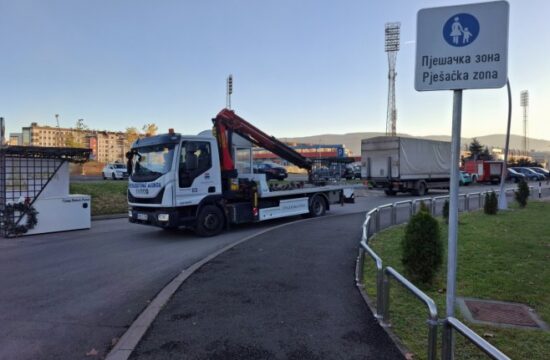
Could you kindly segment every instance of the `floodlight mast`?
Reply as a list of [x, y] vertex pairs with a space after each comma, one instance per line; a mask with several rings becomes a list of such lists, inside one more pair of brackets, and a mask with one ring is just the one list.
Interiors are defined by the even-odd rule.
[[528, 129], [527, 125], [528, 119], [529, 94], [527, 90], [525, 90], [520, 92], [520, 103], [523, 109], [523, 124], [524, 128], [523, 130], [524, 134], [523, 143], [523, 147], [524, 155], [527, 156], [528, 154], [528, 135], [527, 133]]
[[396, 127], [397, 113], [395, 99], [395, 79], [397, 74], [395, 70], [396, 66], [396, 59], [400, 44], [400, 22], [385, 23], [385, 51], [388, 55], [388, 63], [389, 67], [388, 76], [388, 100], [387, 109], [386, 132], [386, 136], [396, 136]]
[[231, 97], [233, 90], [233, 77], [231, 73], [227, 78], [226, 83], [226, 107], [227, 109], [231, 109]]

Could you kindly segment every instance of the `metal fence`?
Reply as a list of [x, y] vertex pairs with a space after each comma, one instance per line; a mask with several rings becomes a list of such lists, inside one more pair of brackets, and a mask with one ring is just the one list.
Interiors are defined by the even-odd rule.
[[[376, 269], [376, 297], [375, 316], [382, 326], [390, 326], [390, 277], [395, 280], [425, 305], [427, 310], [428, 337], [427, 354], [429, 360], [435, 360], [437, 356], [437, 327], [443, 323], [446, 332], [452, 336], [443, 336], [442, 353], [442, 359], [448, 360], [452, 359], [452, 346], [449, 342], [452, 338], [453, 330], [461, 334], [469, 341], [479, 348], [492, 359], [505, 360], [509, 358], [462, 323], [454, 318], [439, 319], [438, 311], [434, 301], [397, 271], [391, 267], [384, 267], [383, 260], [369, 245], [369, 238], [382, 229], [381, 223], [383, 214], [390, 210], [390, 220], [388, 226], [393, 226], [408, 221], [418, 210], [422, 201], [434, 216], [442, 214], [444, 201], [449, 199], [448, 195], [434, 197], [400, 201], [380, 206], [369, 211], [362, 226], [362, 236], [356, 266], [356, 284], [361, 290], [364, 286], [364, 267], [366, 255], [374, 262]], [[459, 211], [466, 211], [483, 209], [485, 195], [492, 191], [459, 194]], [[541, 197], [540, 185], [536, 192], [534, 186], [529, 186], [532, 198]], [[515, 188], [509, 188], [505, 190], [507, 197], [514, 194]], [[404, 209], [405, 217], [399, 218]], [[499, 190], [494, 191], [499, 196]]]

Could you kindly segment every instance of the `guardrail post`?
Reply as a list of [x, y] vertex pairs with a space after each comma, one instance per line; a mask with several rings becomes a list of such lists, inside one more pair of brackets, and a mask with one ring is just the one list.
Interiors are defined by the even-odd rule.
[[412, 201], [409, 204], [409, 220], [411, 219], [414, 213], [414, 208], [413, 210], [414, 205]]
[[442, 360], [453, 360], [454, 356], [453, 345], [453, 331], [451, 326], [445, 321], [443, 322], [442, 339], [442, 345], [441, 349], [442, 353]]
[[384, 277], [383, 268], [379, 269], [377, 269], [376, 286], [377, 287], [376, 291], [377, 291], [376, 297], [377, 302], [376, 309], [376, 318], [385, 322], [385, 320], [383, 320], [384, 316], [384, 310], [386, 305], [384, 303]]
[[431, 211], [433, 216], [437, 216], [437, 200], [436, 198], [432, 198], [431, 201]]
[[435, 319], [429, 319], [428, 322], [429, 329], [428, 338], [428, 360], [436, 360], [437, 358], [437, 335], [438, 321]]
[[360, 246], [359, 249], [359, 254], [357, 260], [356, 273], [356, 285], [361, 288], [364, 287], [364, 266], [365, 258], [364, 256], [365, 252], [362, 246]]
[[382, 277], [383, 279], [382, 288], [383, 286], [382, 296], [383, 312], [383, 316], [381, 324], [382, 326], [387, 327], [391, 326], [390, 323], [390, 305], [389, 301], [390, 295], [390, 286], [389, 277], [387, 274], [383, 273]]
[[484, 192], [480, 192], [479, 195], [478, 201], [478, 205], [479, 209], [483, 209], [483, 202], [484, 194], [485, 194]]
[[466, 194], [465, 201], [465, 211], [468, 212], [470, 211], [469, 200], [470, 200], [470, 196], [469, 195], [471, 194]]
[[377, 234], [380, 230], [380, 209], [377, 209], [376, 212], [375, 223], [375, 227]]
[[396, 225], [397, 223], [397, 208], [396, 203], [394, 203], [392, 204], [391, 213], [392, 220], [392, 225]]

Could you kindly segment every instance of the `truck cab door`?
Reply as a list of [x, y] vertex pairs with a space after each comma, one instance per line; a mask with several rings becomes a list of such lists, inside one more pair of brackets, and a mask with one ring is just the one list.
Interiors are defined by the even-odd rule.
[[181, 150], [178, 159], [176, 175], [176, 182], [177, 186], [176, 193], [176, 206], [183, 206], [196, 205], [204, 198], [209, 195], [221, 194], [221, 181], [219, 171], [214, 170], [219, 168], [219, 160], [214, 155], [212, 142], [205, 140], [183, 140], [181, 146]]

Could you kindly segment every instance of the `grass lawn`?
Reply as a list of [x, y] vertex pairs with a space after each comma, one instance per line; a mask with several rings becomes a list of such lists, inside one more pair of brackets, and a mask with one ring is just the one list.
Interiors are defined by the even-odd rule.
[[[506, 301], [522, 303], [532, 307], [546, 323], [550, 323], [550, 202], [530, 202], [524, 210], [518, 208], [492, 216], [477, 212], [460, 214], [458, 253], [457, 296]], [[411, 295], [393, 280], [391, 286], [390, 314], [393, 330], [414, 354], [416, 359], [426, 359], [427, 329], [427, 310]], [[457, 318], [513, 359], [541, 360], [550, 358], [550, 333], [532, 329], [510, 329], [466, 323], [458, 308], [454, 311]], [[371, 246], [382, 258], [385, 266], [391, 266], [403, 274], [400, 243], [404, 233], [404, 226], [399, 226], [377, 234], [371, 241]], [[445, 262], [431, 288], [419, 287], [437, 303], [440, 317], [445, 316], [446, 257]], [[456, 359], [488, 359], [485, 355], [457, 335]], [[365, 268], [366, 289], [371, 299], [375, 299], [376, 290], [374, 285], [375, 271], [371, 261], [367, 258]], [[447, 237], [447, 226], [440, 220], [441, 233], [446, 249]], [[441, 345], [441, 336], [437, 341]]]
[[112, 214], [127, 213], [128, 209], [127, 200], [127, 191], [128, 181], [119, 181], [108, 180], [104, 181], [94, 181], [70, 184], [70, 194], [84, 194], [91, 195], [92, 199], [92, 206], [91, 210], [92, 216], [99, 215]]

